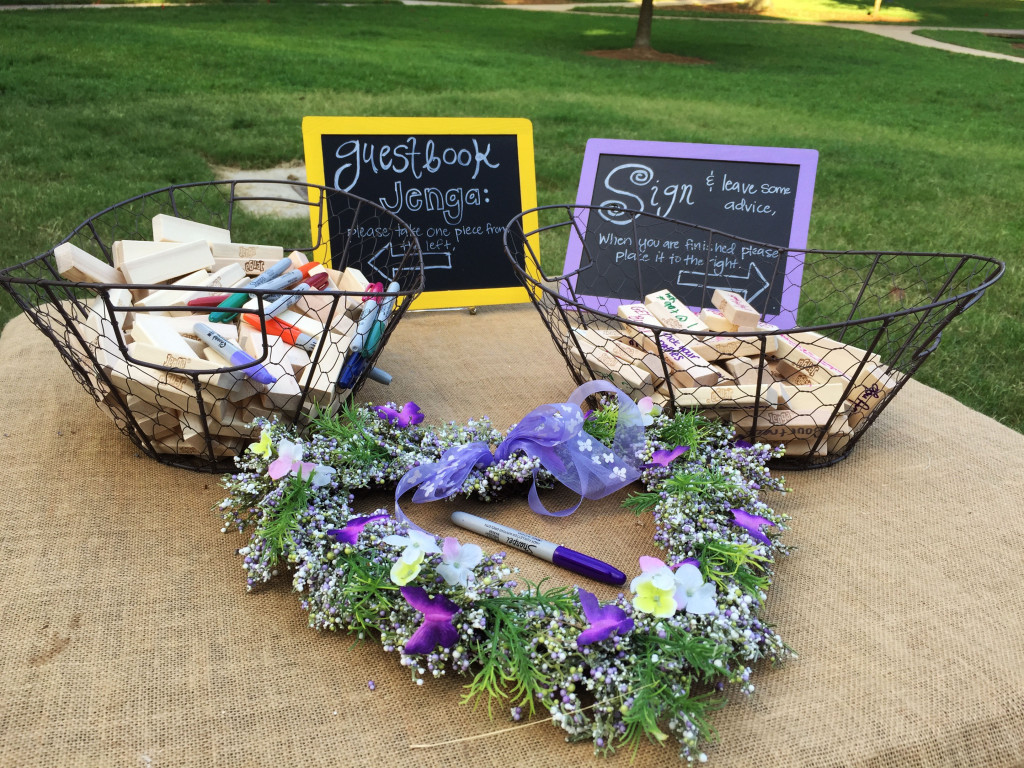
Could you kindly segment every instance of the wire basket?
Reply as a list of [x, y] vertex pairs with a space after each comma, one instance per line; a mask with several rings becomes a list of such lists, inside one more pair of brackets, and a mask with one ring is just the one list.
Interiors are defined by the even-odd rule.
[[[512, 219], [503, 233], [506, 251], [577, 384], [594, 379], [609, 380], [635, 399], [649, 397], [670, 414], [681, 408], [696, 408], [707, 416], [734, 423], [738, 440], [786, 445], [786, 454], [773, 465], [781, 469], [806, 469], [830, 465], [846, 457], [864, 433], [939, 343], [944, 327], [975, 303], [1005, 270], [1002, 262], [982, 256], [934, 253], [795, 251], [730, 235], [705, 227], [611, 206], [544, 206]], [[762, 321], [733, 322], [713, 305], [728, 300], [728, 292], [748, 297]], [[564, 275], [546, 276], [529, 240], [538, 235], [546, 252], [569, 252]], [[748, 260], [689, 257], [681, 254], [751, 254]], [[650, 249], [646, 259], [641, 243], [676, 244], [674, 254]], [[540, 227], [524, 231], [523, 216], [538, 214]], [[617, 223], [615, 236], [595, 237], [595, 231], [608, 232], [608, 221]]]
[[[395, 327], [424, 284], [422, 255], [418, 241], [404, 222], [381, 207], [356, 196], [312, 184], [261, 180], [179, 184], [130, 198], [90, 217], [53, 249], [0, 272], [0, 282], [39, 329], [52, 341], [78, 381], [142, 452], [168, 465], [213, 472], [229, 471], [234, 457], [257, 436], [251, 420], [261, 415], [295, 423], [336, 408], [360, 389], [367, 376], [385, 377], [373, 365]], [[123, 256], [128, 242], [153, 241], [154, 218], [158, 213], [230, 231], [230, 245], [209, 245], [217, 268], [212, 277], [158, 283], [76, 282], [62, 278], [55, 250], [66, 254], [75, 245], [110, 268]], [[309, 337], [291, 344], [269, 330], [265, 311], [274, 299], [297, 294], [297, 289], [242, 288], [245, 279], [287, 256], [297, 265], [330, 240], [333, 262], [327, 289], [300, 294], [290, 316]], [[245, 374], [253, 364], [220, 358], [188, 332], [196, 321], [205, 322], [252, 356], [275, 381], [270, 385]], [[218, 325], [209, 319], [216, 308], [194, 309], [183, 301], [221, 294], [246, 294], [251, 300], [234, 318]], [[352, 350], [356, 321], [366, 300], [378, 304], [372, 331], [359, 350]], [[384, 286], [352, 286], [346, 267], [363, 268]], [[267, 204], [275, 207], [273, 217], [251, 212]], [[313, 246], [280, 247], [288, 243], [310, 243], [310, 221], [314, 226]]]

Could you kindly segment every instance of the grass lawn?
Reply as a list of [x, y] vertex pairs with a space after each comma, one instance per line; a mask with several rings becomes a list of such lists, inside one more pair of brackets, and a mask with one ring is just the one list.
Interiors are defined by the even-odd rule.
[[[950, 327], [918, 378], [1020, 430], [1024, 430], [1024, 326], [1019, 317], [1024, 291], [1020, 252], [1024, 237], [1024, 144], [1019, 140], [1024, 119], [1024, 66], [919, 48], [851, 31], [807, 26], [657, 20], [653, 29], [656, 49], [710, 61], [703, 67], [617, 61], [583, 55], [587, 50], [631, 45], [635, 19], [458, 8], [231, 4], [204, 7], [57, 13], [5, 12], [0, 27], [0, 179], [0, 238], [3, 264], [13, 264], [48, 249], [84, 218], [121, 199], [172, 183], [212, 179], [209, 163], [261, 168], [302, 158], [300, 123], [303, 115], [522, 116], [534, 121], [539, 203], [573, 202], [586, 139], [598, 137], [816, 148], [820, 156], [809, 244], [817, 248], [974, 252], [1008, 261], [1008, 274], [983, 300]], [[17, 311], [6, 295], [0, 299], [0, 322]], [[559, 252], [545, 252], [549, 270], [557, 267]]]

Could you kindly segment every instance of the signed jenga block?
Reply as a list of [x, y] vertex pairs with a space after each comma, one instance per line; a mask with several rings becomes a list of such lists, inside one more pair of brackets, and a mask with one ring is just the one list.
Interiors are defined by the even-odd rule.
[[708, 326], [670, 291], [667, 289], [645, 296], [644, 305], [663, 327], [694, 331], [708, 331]]
[[815, 383], [826, 384], [836, 380], [846, 379], [846, 373], [824, 360], [786, 334], [777, 334], [777, 340], [778, 348], [776, 353], [779, 370], [788, 376], [797, 374], [801, 374], [809, 378]]
[[740, 327], [755, 327], [760, 320], [761, 316], [745, 299], [735, 292], [716, 289], [712, 296], [712, 304], [721, 311], [729, 322]]
[[215, 265], [208, 245], [205, 241], [200, 240], [181, 244], [173, 249], [127, 261], [122, 265], [121, 270], [127, 282], [138, 284], [150, 284], [166, 282], [201, 269], [211, 270]]
[[621, 362], [637, 367], [644, 371], [650, 372], [654, 386], [659, 384], [667, 375], [661, 362], [657, 355], [629, 344], [619, 332], [606, 329], [589, 328], [576, 330], [584, 355], [589, 356], [594, 350], [602, 350], [610, 354]]
[[[815, 439], [823, 433], [827, 417], [818, 417], [812, 414], [804, 414], [786, 410], [776, 409], [760, 411], [755, 432], [758, 439], [771, 442], [781, 442], [799, 439]], [[755, 427], [753, 413], [736, 412], [732, 417], [738, 434], [749, 434]]]
[[[655, 332], [649, 329], [626, 325], [623, 331], [634, 334], [633, 338], [644, 348], [656, 354], [663, 353], [667, 364], [684, 380], [690, 382], [690, 386], [713, 385], [719, 381], [720, 375], [707, 361], [672, 334]], [[626, 320], [659, 326], [657, 319], [641, 304], [623, 304], [618, 307], [618, 315]]]
[[865, 350], [839, 342], [817, 333], [808, 331], [802, 331], [789, 335], [812, 352], [852, 377], [861, 361], [865, 360], [877, 366], [882, 364], [881, 357], [876, 353], [868, 354]]
[[114, 284], [125, 284], [125, 278], [119, 270], [95, 257], [68, 241], [55, 247], [53, 251], [57, 270], [61, 277], [72, 282], [80, 282]]
[[702, 338], [700, 346], [695, 346], [695, 350], [710, 362], [731, 357], [757, 357], [770, 355], [775, 353], [777, 349], [776, 336], [767, 335], [763, 337], [754, 336], [746, 337], [738, 336], [734, 337], [720, 336]]
[[862, 420], [868, 416], [884, 401], [895, 386], [900, 382], [900, 373], [883, 365], [874, 365], [870, 363], [866, 363], [857, 379], [851, 392], [847, 397], [852, 407], [852, 411], [849, 416], [849, 423], [851, 427], [856, 427]]
[[284, 257], [283, 247], [278, 246], [232, 243], [222, 243], [210, 242], [209, 246], [217, 269], [234, 264], [240, 267], [245, 275], [252, 277], [260, 274]]
[[157, 214], [152, 218], [153, 237], [154, 241], [189, 243], [200, 240], [205, 241], [223, 243], [231, 243], [231, 238], [229, 230], [184, 219], [164, 214]]

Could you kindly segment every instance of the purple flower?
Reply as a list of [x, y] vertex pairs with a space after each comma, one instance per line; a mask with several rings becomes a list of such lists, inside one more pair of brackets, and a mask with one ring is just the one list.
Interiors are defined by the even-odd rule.
[[579, 599], [586, 619], [590, 626], [577, 636], [577, 645], [582, 646], [602, 641], [614, 634], [625, 635], [633, 629], [634, 625], [633, 619], [627, 616], [624, 610], [612, 604], [600, 606], [595, 595], [577, 587]]
[[651, 461], [644, 465], [645, 469], [658, 466], [667, 468], [671, 462], [689, 450], [689, 446], [678, 446], [671, 451], [665, 450], [655, 450], [652, 454]]
[[765, 525], [775, 527], [774, 523], [766, 518], [747, 513], [743, 508], [731, 510], [733, 515], [735, 524], [743, 528], [748, 532], [750, 536], [766, 545], [770, 546], [772, 542], [761, 530], [761, 527]]
[[425, 418], [418, 405], [414, 402], [410, 401], [405, 404], [400, 412], [388, 406], [378, 406], [374, 408], [378, 415], [390, 423], [396, 423], [399, 427], [403, 428], [421, 423]]
[[438, 645], [448, 649], [457, 643], [459, 636], [457, 631], [452, 624], [452, 617], [462, 610], [456, 604], [442, 594], [429, 599], [425, 588], [404, 586], [399, 590], [410, 606], [424, 615], [424, 621], [405, 645], [405, 652], [410, 655], [431, 653]]
[[331, 529], [326, 532], [328, 536], [333, 537], [337, 542], [355, 546], [359, 535], [367, 524], [380, 520], [388, 519], [390, 515], [384, 514], [370, 516], [358, 517], [350, 519], [342, 529]]
[[749, 442], [742, 439], [736, 439], [733, 444], [736, 448], [743, 449], [751, 448], [754, 446]]

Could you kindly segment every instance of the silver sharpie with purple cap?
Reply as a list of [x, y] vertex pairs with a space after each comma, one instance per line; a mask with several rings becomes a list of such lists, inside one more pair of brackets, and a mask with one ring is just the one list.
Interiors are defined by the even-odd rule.
[[503, 545], [523, 551], [578, 574], [607, 584], [622, 585], [626, 580], [626, 575], [605, 562], [537, 537], [461, 511], [456, 511], [451, 516], [452, 522], [462, 528], [492, 539]]

